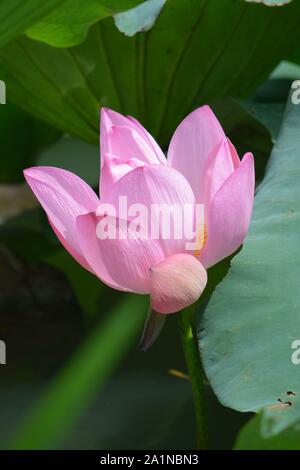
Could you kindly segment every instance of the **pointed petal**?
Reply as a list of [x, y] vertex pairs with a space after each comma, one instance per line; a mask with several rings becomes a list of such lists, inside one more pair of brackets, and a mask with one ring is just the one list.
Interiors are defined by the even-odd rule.
[[100, 124], [100, 142], [101, 164], [101, 168], [103, 167], [105, 155], [110, 152], [109, 141], [109, 132], [112, 126], [126, 126], [130, 127], [130, 123], [128, 123], [128, 119], [124, 116], [119, 113], [107, 108], [101, 107]]
[[200, 259], [203, 265], [207, 268], [233, 253], [242, 243], [248, 231], [253, 206], [255, 177], [254, 174], [254, 162], [252, 154], [248, 153], [244, 157], [237, 169], [227, 179], [215, 195], [210, 207], [208, 217], [207, 241], [205, 246], [200, 254]]
[[143, 332], [139, 342], [138, 349], [141, 351], [146, 352], [154, 343], [160, 334], [164, 326], [166, 318], [166, 315], [161, 314], [157, 312], [150, 308], [149, 308], [146, 319]]
[[151, 285], [151, 291], [150, 295], [151, 307], [158, 312], [164, 314], [174, 313], [179, 311], [194, 303], [201, 295], [207, 283], [207, 275], [206, 271], [200, 262], [193, 256], [185, 254], [177, 254], [168, 257], [158, 265], [154, 266], [150, 269]]
[[190, 184], [194, 192], [197, 202], [204, 202], [205, 182], [205, 177], [206, 169], [211, 158], [216, 154], [225, 135], [221, 126], [211, 109], [207, 105], [197, 109], [187, 116], [176, 129], [171, 141], [168, 152], [168, 165], [176, 169], [186, 177]]
[[141, 135], [133, 129], [129, 127], [125, 126], [111, 126], [108, 137], [109, 141], [109, 152], [117, 156], [122, 160], [127, 160], [131, 158], [136, 158], [146, 163], [151, 164], [158, 164], [157, 158], [151, 147]]
[[226, 138], [224, 138], [221, 143], [216, 155], [211, 158], [208, 168], [207, 168], [205, 180], [206, 186], [205, 205], [209, 206], [215, 194], [225, 181], [234, 171], [234, 166], [231, 153], [230, 147]]
[[60, 240], [73, 257], [86, 268], [89, 269], [88, 265], [85, 261], [83, 256], [77, 239], [76, 228], [76, 216], [86, 213], [97, 208], [99, 200], [93, 190], [82, 180], [77, 176], [68, 171], [52, 167], [35, 167], [24, 170], [24, 175], [30, 187], [46, 212], [51, 224]]
[[136, 129], [139, 129], [140, 132], [151, 146], [158, 159], [158, 161], [162, 164], [166, 165], [167, 161], [165, 156], [161, 149], [155, 140], [151, 135], [141, 124], [141, 123], [134, 118], [130, 116], [127, 116], [130, 121], [136, 125]]
[[115, 289], [140, 293], [149, 293], [150, 289], [150, 281], [149, 268], [163, 259], [164, 255], [158, 240], [139, 238], [136, 233], [132, 231], [128, 222], [111, 216], [106, 217], [107, 224], [114, 229], [114, 227], [120, 228], [118, 235], [114, 238], [102, 239], [96, 236], [98, 223], [101, 219], [93, 213], [77, 217], [77, 231], [80, 244], [83, 253], [88, 263], [99, 278], [105, 283]]
[[[114, 153], [110, 144], [110, 129], [113, 127], [125, 127], [132, 130], [136, 134], [138, 134], [140, 138], [151, 151], [152, 155], [151, 160], [154, 163], [161, 163], [166, 164], [166, 159], [161, 149], [153, 138], [137, 120], [130, 116], [124, 116], [119, 113], [107, 108], [101, 108], [101, 115], [100, 137], [101, 159], [101, 167], [103, 166], [104, 156], [108, 153]], [[122, 159], [122, 154], [119, 155]]]
[[235, 147], [234, 146], [228, 137], [227, 136], [227, 140], [229, 147], [231, 155], [232, 161], [235, 170], [239, 165], [240, 163], [240, 159]]

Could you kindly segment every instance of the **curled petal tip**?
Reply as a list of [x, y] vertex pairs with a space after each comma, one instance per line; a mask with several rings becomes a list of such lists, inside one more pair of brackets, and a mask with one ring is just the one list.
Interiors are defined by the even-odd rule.
[[150, 276], [151, 288], [150, 295], [151, 307], [158, 312], [164, 314], [175, 313], [192, 304], [200, 297], [207, 283], [207, 274], [205, 269], [199, 261], [191, 255], [185, 254], [176, 254], [168, 257], [163, 261], [150, 269]]

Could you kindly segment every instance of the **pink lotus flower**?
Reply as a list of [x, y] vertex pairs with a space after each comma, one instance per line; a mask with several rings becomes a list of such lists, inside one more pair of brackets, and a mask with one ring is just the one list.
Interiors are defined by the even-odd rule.
[[93, 190], [77, 176], [65, 170], [51, 167], [34, 167], [24, 171], [25, 178], [46, 212], [52, 228], [63, 245], [80, 264], [100, 278], [103, 282], [116, 289], [150, 295], [151, 308], [163, 314], [176, 312], [193, 303], [199, 298], [207, 282], [206, 269], [233, 253], [242, 244], [248, 229], [252, 210], [254, 193], [254, 164], [252, 154], [248, 153], [240, 160], [234, 147], [226, 137], [218, 121], [208, 106], [203, 106], [190, 114], [177, 128], [170, 143], [167, 160], [152, 136], [133, 117], [125, 117], [109, 109], [102, 109], [100, 138], [101, 150], [101, 164], [100, 187], [101, 202], [116, 204], [119, 196], [127, 196], [129, 204], [142, 203], [148, 208], [152, 204], [188, 204], [193, 207], [197, 202], [205, 205], [205, 243], [200, 251], [186, 251], [186, 239], [158, 239], [130, 237], [122, 239], [99, 239], [96, 235], [98, 217], [96, 213], [100, 200]]

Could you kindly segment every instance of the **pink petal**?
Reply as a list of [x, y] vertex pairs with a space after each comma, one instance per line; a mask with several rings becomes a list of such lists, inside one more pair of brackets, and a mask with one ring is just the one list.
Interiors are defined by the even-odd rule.
[[112, 187], [120, 178], [124, 176], [135, 168], [146, 165], [140, 160], [133, 158], [126, 160], [122, 160], [118, 157], [107, 153], [104, 160], [104, 164], [101, 170], [100, 183], [100, 196], [105, 199], [108, 194], [112, 191]]
[[86, 268], [90, 269], [89, 265], [85, 260], [78, 242], [76, 230], [76, 217], [96, 209], [99, 203], [99, 199], [91, 188], [82, 180], [77, 176], [68, 171], [62, 169], [51, 167], [35, 167], [24, 170], [24, 175], [30, 187], [46, 212], [50, 222], [56, 234], [64, 246], [76, 260]]
[[229, 147], [231, 155], [232, 161], [235, 170], [239, 165], [240, 163], [240, 160], [237, 152], [236, 149], [228, 137], [227, 136], [227, 140]]
[[108, 136], [111, 127], [115, 125], [120, 126], [126, 126], [130, 127], [130, 123], [128, 123], [128, 119], [124, 116], [112, 110], [103, 107], [101, 108], [100, 125], [100, 142], [101, 164], [101, 169], [104, 163], [104, 158], [107, 153], [110, 153], [109, 146], [109, 140]]
[[197, 259], [190, 255], [184, 254], [177, 254], [168, 257], [163, 261], [150, 269], [151, 285], [151, 293], [150, 295], [151, 307], [158, 312], [164, 314], [174, 313], [179, 311], [194, 303], [201, 295], [207, 283], [207, 275], [206, 271], [202, 265]]
[[[102, 108], [101, 111], [100, 143], [101, 151], [101, 166], [102, 168], [105, 154], [109, 153], [113, 153], [110, 143], [110, 129], [116, 126], [129, 128], [140, 136], [141, 140], [145, 142], [146, 147], [151, 149], [152, 156], [150, 160], [154, 163], [161, 163], [166, 164], [166, 159], [162, 151], [151, 135], [144, 128], [137, 120], [130, 116], [124, 116], [119, 113], [107, 108]], [[122, 158], [122, 154], [118, 155]]]
[[137, 158], [142, 161], [149, 164], [158, 164], [157, 158], [151, 147], [141, 135], [135, 130], [130, 127], [124, 126], [112, 126], [109, 131], [108, 138], [108, 143], [109, 153], [113, 154], [117, 156], [122, 160], [127, 160], [131, 158]]
[[[78, 236], [82, 251], [89, 264], [95, 273], [103, 282], [112, 287], [119, 290], [130, 291], [143, 294], [150, 292], [150, 281], [149, 268], [164, 259], [164, 255], [158, 240], [139, 239], [131, 229], [129, 225], [125, 223], [128, 230], [127, 238], [122, 239], [118, 238], [114, 239], [100, 239], [96, 236], [97, 224], [100, 219], [92, 213], [78, 217], [77, 222], [77, 228]], [[115, 224], [119, 225], [120, 219], [109, 216], [105, 219], [111, 224]], [[121, 234], [125, 233], [121, 226]]]
[[126, 116], [131, 122], [135, 124], [137, 129], [139, 129], [140, 132], [151, 146], [158, 159], [158, 161], [162, 164], [166, 165], [167, 161], [165, 156], [161, 149], [155, 140], [151, 135], [141, 124], [141, 123], [134, 118], [130, 116]]
[[235, 168], [233, 163], [231, 151], [230, 147], [226, 138], [224, 138], [221, 143], [217, 152], [210, 160], [210, 162], [206, 171], [205, 183], [206, 193], [204, 203], [208, 208], [215, 194], [225, 181], [233, 172]]
[[238, 167], [227, 179], [215, 195], [210, 207], [208, 216], [207, 241], [199, 257], [203, 265], [207, 268], [233, 253], [242, 243], [247, 233], [249, 227], [253, 204], [254, 194], [254, 184], [255, 180], [254, 171], [254, 162], [252, 154], [247, 153]]
[[[177, 252], [181, 252], [185, 250], [185, 244], [184, 231], [180, 224], [180, 219], [178, 215], [184, 205], [188, 205], [193, 215], [195, 200], [194, 195], [188, 181], [177, 171], [164, 165], [145, 165], [131, 171], [124, 176], [113, 186], [109, 195], [103, 202], [108, 202], [118, 209], [120, 196], [126, 196], [128, 208], [134, 204], [142, 204], [150, 217], [152, 210], [152, 225], [149, 221], [149, 232], [153, 228], [158, 230], [158, 236], [166, 256]], [[158, 210], [164, 208], [170, 215], [170, 224], [164, 224], [161, 215]], [[182, 228], [182, 236], [175, 233], [174, 224]], [[165, 239], [167, 235], [166, 231], [170, 227], [169, 239]], [[122, 214], [118, 214], [122, 219], [127, 217]], [[158, 209], [155, 209], [155, 205], [159, 205]]]
[[59, 231], [58, 231], [49, 218], [48, 219], [48, 220], [54, 232], [59, 240], [63, 246], [75, 260], [76, 261], [82, 266], [93, 274], [94, 274], [93, 270], [92, 269], [82, 254], [75, 250], [67, 241]]
[[223, 129], [209, 106], [204, 106], [197, 109], [187, 116], [176, 129], [171, 141], [168, 152], [167, 164], [176, 169], [186, 177], [190, 184], [194, 192], [197, 202], [204, 202], [205, 190], [205, 176], [207, 165], [210, 160], [217, 152], [225, 136]]

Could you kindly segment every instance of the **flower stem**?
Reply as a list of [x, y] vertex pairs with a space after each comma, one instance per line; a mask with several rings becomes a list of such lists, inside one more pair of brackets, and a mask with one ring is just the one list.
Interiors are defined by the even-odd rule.
[[191, 381], [194, 405], [196, 423], [197, 443], [197, 449], [207, 449], [206, 420], [204, 406], [204, 388], [203, 383], [202, 368], [198, 346], [195, 333], [194, 332], [192, 317], [194, 311], [193, 307], [184, 310], [179, 314], [180, 322], [180, 328], [184, 354], [189, 376]]

